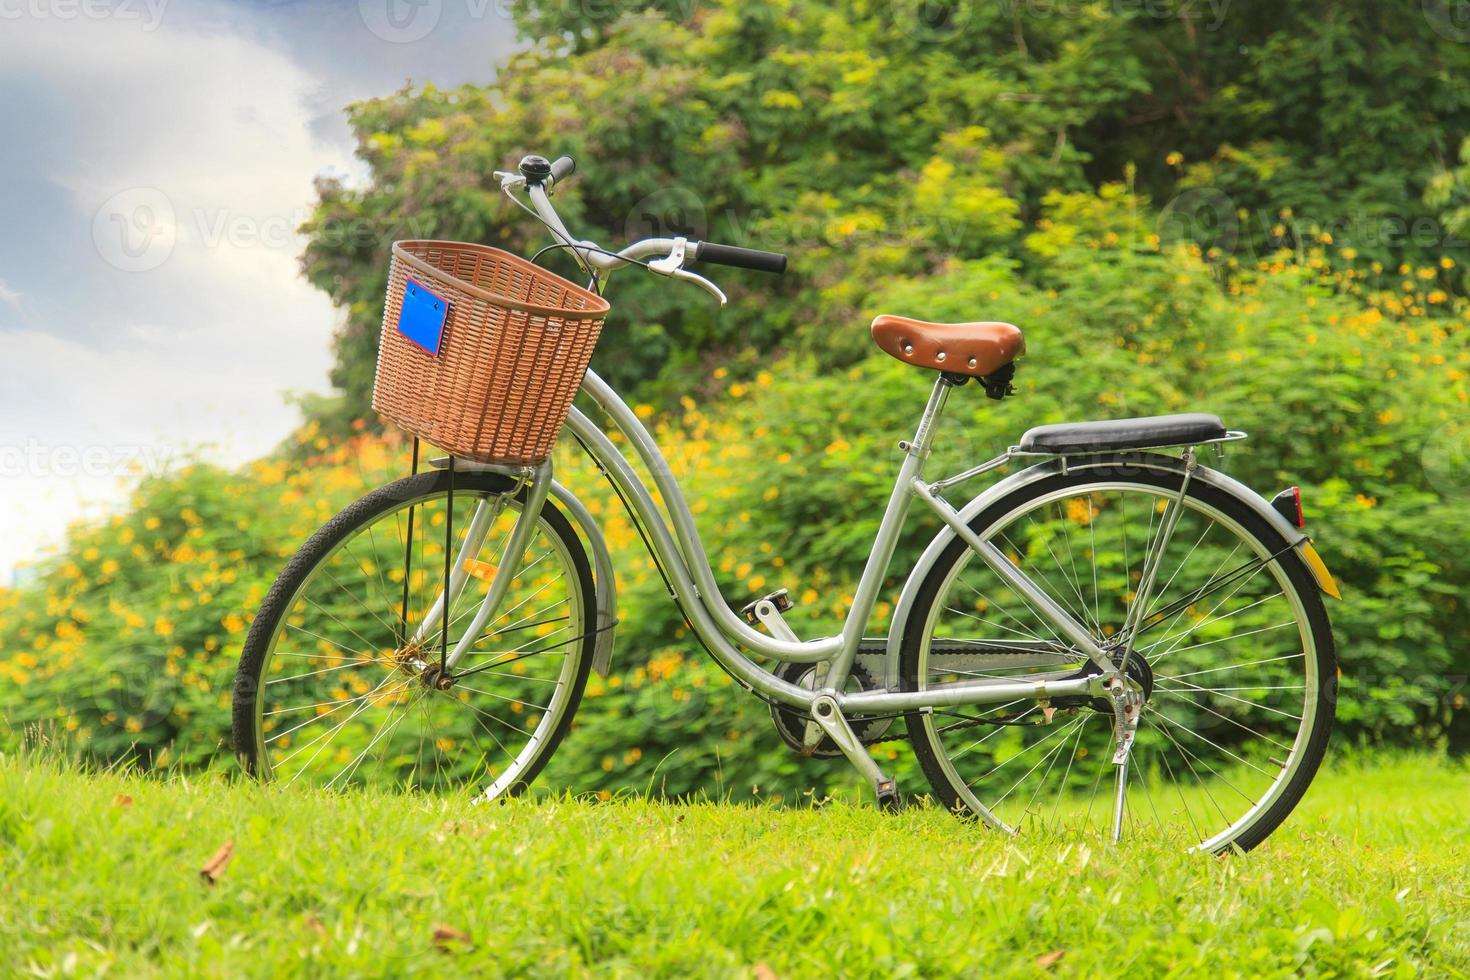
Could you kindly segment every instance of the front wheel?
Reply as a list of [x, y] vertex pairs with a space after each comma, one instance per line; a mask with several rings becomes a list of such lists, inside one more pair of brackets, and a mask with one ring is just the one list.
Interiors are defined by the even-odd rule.
[[[1289, 542], [1249, 504], [1196, 478], [1160, 554], [1152, 592], [1141, 611], [1133, 608], [1144, 570], [1180, 488], [1181, 474], [1110, 459], [1104, 464], [1079, 464], [1019, 488], [980, 512], [970, 524], [1086, 628], [1145, 698], [1128, 765], [1121, 778], [1114, 764], [1113, 709], [1105, 697], [1029, 700], [912, 714], [907, 721], [917, 757], [941, 802], [1002, 830], [1080, 828], [1123, 836], [1157, 835], [1196, 850], [1251, 849], [1280, 824], [1301, 798], [1322, 759], [1333, 722], [1334, 644], [1316, 581]], [[938, 560], [919, 591], [903, 642], [901, 672], [906, 690], [924, 690], [991, 677], [1072, 676], [1097, 670], [958, 539]]]
[[[483, 799], [525, 791], [569, 729], [586, 683], [595, 643], [594, 583], [585, 551], [568, 519], [547, 502], [494, 618], [468, 640], [467, 653], [449, 670], [442, 669], [443, 649], [453, 650], [475, 620], [475, 613], [493, 582], [523, 501], [512, 479], [489, 473], [455, 474], [452, 499], [448, 472], [427, 472], [384, 486], [346, 508], [311, 537], [278, 577], [253, 621], [239, 664], [233, 696], [233, 731], [237, 755], [246, 771], [263, 780], [420, 790], [474, 789]], [[421, 626], [438, 604], [444, 581], [446, 546], [464, 574], [465, 585], [449, 605], [447, 638], [436, 625]]]

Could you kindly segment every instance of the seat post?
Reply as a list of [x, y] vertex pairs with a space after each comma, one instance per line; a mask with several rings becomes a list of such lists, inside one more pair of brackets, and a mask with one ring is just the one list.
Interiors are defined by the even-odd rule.
[[923, 467], [931, 448], [936, 428], [945, 406], [951, 389], [954, 385], [945, 375], [940, 374], [935, 383], [912, 441], [900, 443], [900, 448], [913, 457], [917, 464], [915, 475], [922, 473]]

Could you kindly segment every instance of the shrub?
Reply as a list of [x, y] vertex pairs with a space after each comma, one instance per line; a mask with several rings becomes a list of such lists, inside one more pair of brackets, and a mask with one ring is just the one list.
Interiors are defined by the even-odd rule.
[[[1416, 744], [1465, 737], [1455, 679], [1470, 672], [1470, 630], [1461, 614], [1470, 494], [1463, 453], [1470, 354], [1462, 319], [1424, 315], [1435, 303], [1399, 287], [1392, 302], [1334, 268], [1330, 254], [1274, 258], [1228, 274], [1192, 249], [1160, 249], [1128, 224], [1133, 203], [1120, 193], [1087, 200], [1057, 195], [1031, 244], [1031, 270], [996, 260], [954, 263], [935, 275], [886, 284], [882, 308], [940, 319], [998, 318], [1020, 323], [1029, 337], [1015, 398], [996, 404], [969, 387], [955, 393], [932, 470], [953, 470], [1001, 451], [1032, 423], [1196, 409], [1214, 412], [1252, 438], [1230, 448], [1223, 466], [1267, 495], [1291, 482], [1302, 485], [1310, 531], [1343, 587], [1344, 601], [1331, 606], [1345, 678], [1340, 723], [1347, 738]], [[108, 760], [132, 753], [204, 766], [227, 748], [229, 684], [245, 627], [274, 574], [310, 531], [357, 494], [405, 471], [404, 440], [363, 434], [335, 447], [308, 426], [291, 452], [232, 472], [197, 464], [141, 484], [128, 514], [74, 530], [61, 554], [40, 564], [34, 584], [0, 594], [0, 695], [11, 742], [38, 724], [68, 732], [82, 752]], [[842, 372], [798, 356], [762, 369], [754, 355], [704, 377], [704, 407], [690, 395], [649, 415], [694, 508], [720, 582], [735, 603], [785, 585], [800, 605], [790, 620], [806, 636], [835, 631], [870, 545], [906, 438], [926, 396], [930, 376], [874, 353]], [[548, 772], [551, 783], [581, 790], [656, 789], [784, 796], [851, 785], [845, 766], [799, 761], [775, 740], [763, 705], [739, 692], [697, 649], [630, 523], [595, 470], [567, 451], [558, 456], [558, 471], [601, 520], [619, 560], [621, 623], [613, 677], [593, 679], [575, 731]], [[903, 570], [937, 527], [920, 514], [904, 536], [894, 568]], [[871, 632], [882, 632], [900, 579], [894, 576]], [[902, 746], [884, 746], [911, 785], [918, 786]]]

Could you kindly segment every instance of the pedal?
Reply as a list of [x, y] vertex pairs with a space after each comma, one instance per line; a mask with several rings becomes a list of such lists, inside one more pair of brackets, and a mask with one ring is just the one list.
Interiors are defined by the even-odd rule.
[[887, 779], [879, 782], [875, 788], [878, 807], [885, 812], [897, 812], [901, 807], [901, 803], [897, 789], [895, 780]]
[[741, 613], [750, 625], [757, 625], [759, 619], [756, 613], [757, 608], [764, 602], [770, 602], [778, 614], [782, 614], [794, 607], [794, 603], [789, 599], [788, 589], [782, 588], [750, 602], [741, 608]]

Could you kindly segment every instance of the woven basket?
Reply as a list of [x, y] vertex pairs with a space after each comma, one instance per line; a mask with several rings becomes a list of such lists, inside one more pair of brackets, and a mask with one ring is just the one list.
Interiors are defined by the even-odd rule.
[[[484, 462], [533, 465], [548, 458], [587, 367], [609, 306], [602, 297], [508, 252], [476, 244], [421, 240], [394, 243], [372, 406], [379, 415], [428, 442], [455, 455]], [[399, 328], [409, 281], [449, 304], [436, 354], [410, 339]]]

